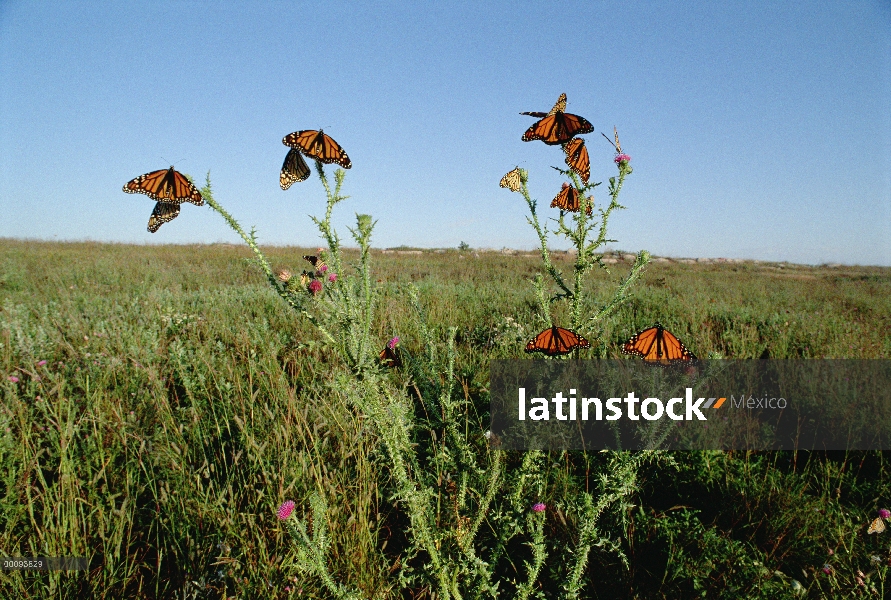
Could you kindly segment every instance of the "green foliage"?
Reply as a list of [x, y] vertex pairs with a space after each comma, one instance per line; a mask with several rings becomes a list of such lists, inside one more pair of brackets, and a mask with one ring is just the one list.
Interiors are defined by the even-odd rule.
[[[328, 505], [328, 568], [339, 584], [372, 597], [393, 597], [407, 555], [405, 508], [393, 495], [393, 482], [379, 479], [386, 460], [380, 440], [340, 394], [329, 394], [344, 363], [325, 349], [320, 334], [264, 286], [256, 286], [257, 266], [244, 262], [251, 252], [239, 246], [138, 246], [22, 242], [0, 241], [3, 260], [26, 278], [21, 290], [5, 293], [0, 312], [0, 436], [2, 547], [7, 555], [85, 553], [95, 560], [90, 578], [76, 573], [7, 573], [0, 584], [0, 597], [203, 597], [215, 590], [251, 597], [323, 596], [317, 576], [282, 568], [295, 558], [296, 546], [275, 518], [275, 507], [289, 497], [308, 513], [313, 492], [322, 494]], [[710, 589], [708, 597], [747, 597], [730, 590], [754, 584], [755, 561], [800, 582], [809, 598], [852, 597], [858, 569], [868, 576], [863, 598], [887, 595], [888, 534], [866, 536], [865, 529], [877, 509], [891, 505], [891, 468], [884, 453], [758, 455], [678, 453], [675, 467], [653, 463], [637, 477], [632, 511], [613, 504], [606, 528], [617, 549], [592, 545], [582, 576], [581, 598], [688, 598], [695, 578]], [[653, 262], [635, 295], [607, 321], [591, 355], [615, 356], [621, 343], [636, 330], [660, 318], [699, 355], [717, 351], [754, 359], [768, 348], [774, 358], [791, 358], [806, 347], [810, 356], [891, 358], [891, 271], [878, 268], [819, 268], [746, 264], [682, 264]], [[538, 304], [524, 282], [534, 272], [537, 256], [485, 253], [461, 259], [457, 254], [394, 255], [372, 252], [379, 284], [373, 338], [377, 350], [394, 334], [401, 336], [412, 378], [399, 371], [386, 376], [395, 393], [407, 385], [418, 415], [428, 415], [442, 440], [440, 397], [448, 353], [449, 326], [456, 326], [452, 396], [483, 414], [487, 407], [488, 359], [520, 357]], [[582, 540], [585, 499], [576, 495], [616, 468], [611, 454], [553, 456], [539, 463], [544, 493], [523, 478], [521, 498], [548, 504], [542, 533], [555, 545]], [[469, 472], [462, 506], [459, 453], [443, 464], [443, 483], [435, 489], [436, 521], [454, 524], [449, 544], [459, 553], [454, 497], [459, 499], [459, 517], [469, 517], [489, 494], [487, 470]], [[708, 531], [748, 556], [738, 575], [668, 568], [681, 560], [726, 564], [715, 542], [700, 543], [692, 536], [669, 553], [668, 534], [648, 522], [681, 512], [690, 511], [674, 528]], [[526, 535], [528, 503], [517, 517], [510, 492], [496, 491], [488, 514], [501, 511], [496, 531]], [[502, 573], [524, 582], [533, 550], [516, 537], [504, 544]], [[542, 572], [547, 589], [555, 594], [570, 581], [575, 561], [552, 573], [558, 554], [551, 549]], [[273, 267], [300, 268], [307, 248], [261, 248]], [[520, 486], [521, 457], [503, 453], [506, 491]], [[595, 270], [591, 307], [622, 277]], [[482, 437], [488, 421], [479, 416], [469, 442], [481, 454], [493, 453]], [[425, 318], [421, 320], [408, 292], [413, 282]], [[358, 251], [343, 250], [344, 263], [359, 262]], [[570, 265], [573, 257], [552, 252], [554, 262]], [[501, 538], [476, 533], [491, 549]], [[739, 335], [732, 354], [725, 334]], [[832, 577], [821, 572], [824, 562], [835, 568]], [[420, 411], [415, 386], [428, 404]], [[423, 479], [439, 481], [433, 469]]]
[[[307, 288], [290, 285], [293, 275], [274, 276], [269, 262], [250, 235], [213, 199], [209, 177], [203, 193], [208, 202], [250, 246], [274, 290], [317, 328], [330, 348], [345, 359], [348, 370], [337, 371], [328, 395], [341, 395], [344, 403], [365, 419], [384, 447], [394, 496], [407, 512], [405, 555], [398, 573], [398, 590], [428, 590], [444, 600], [497, 595], [511, 587], [518, 598], [540, 597], [541, 573], [549, 552], [544, 532], [545, 504], [535, 511], [527, 493], [542, 497], [547, 483], [540, 473], [544, 456], [536, 452], [525, 454], [518, 472], [506, 469], [502, 451], [480, 452], [483, 408], [454, 395], [456, 327], [449, 327], [445, 350], [437, 353], [438, 341], [428, 326], [418, 289], [410, 285], [407, 289], [427, 354], [416, 359], [405, 353], [407, 372], [425, 417], [421, 418], [405, 388], [397, 389], [375, 364], [369, 351], [376, 304], [370, 269], [370, 242], [374, 223], [369, 215], [357, 215], [357, 228], [349, 230], [359, 246], [360, 262], [355, 273], [343, 273], [339, 238], [331, 227], [332, 208], [339, 202], [344, 170], [336, 170], [337, 187], [332, 194], [320, 162], [316, 168], [328, 196], [325, 219], [313, 219], [329, 246], [323, 253], [342, 276], [327, 287], [316, 279], [326, 272], [317, 262]], [[575, 559], [567, 591], [571, 597], [577, 597], [590, 548], [594, 543], [622, 553], [617, 541], [599, 533], [596, 521], [604, 510], [632, 493], [637, 466], [646, 453], [634, 456], [620, 454], [616, 466], [601, 475], [597, 491], [574, 491], [586, 508], [581, 514], [582, 533], [577, 544], [560, 544], [563, 555], [570, 547]], [[361, 595], [335, 581], [327, 567], [329, 545], [322, 520], [327, 518], [324, 498], [312, 496], [317, 532], [312, 538], [301, 520], [290, 527], [297, 544], [296, 565], [300, 571], [315, 575], [330, 592], [341, 599]], [[531, 547], [532, 555], [517, 579], [510, 547], [518, 542]], [[516, 480], [509, 505], [501, 505], [495, 498], [513, 476]], [[305, 291], [318, 298], [319, 304], [309, 304]], [[443, 503], [444, 481], [450, 502]], [[600, 498], [596, 509], [592, 493]]]
[[[489, 359], [519, 357], [540, 312], [599, 330], [588, 356], [613, 356], [631, 333], [658, 320], [682, 336], [698, 355], [891, 358], [891, 277], [886, 269], [823, 269], [755, 264], [695, 265], [650, 262], [647, 279], [641, 277], [648, 255], [636, 256], [623, 277], [593, 266], [619, 265], [619, 256], [593, 253], [605, 239], [605, 214], [593, 244], [577, 245], [575, 255], [543, 250], [535, 256], [476, 253], [376, 254], [371, 248], [372, 218], [361, 214], [351, 234], [359, 249], [345, 250], [331, 224], [332, 208], [339, 202], [343, 171], [336, 171], [334, 191], [317, 164], [327, 198], [325, 218], [315, 220], [327, 247], [320, 257], [338, 278], [324, 280], [316, 293], [297, 277], [283, 278], [275, 271], [306, 268], [300, 248], [261, 248], [215, 200], [208, 180], [204, 197], [244, 239], [250, 250], [226, 246], [128, 246], [3, 241], [0, 324], [0, 466], [0, 511], [5, 525], [0, 542], [6, 556], [90, 556], [91, 573], [7, 573], [0, 582], [1, 597], [349, 597], [689, 598], [882, 597], [888, 593], [888, 534], [867, 536], [864, 530], [877, 509], [891, 505], [891, 468], [884, 453], [819, 454], [631, 453], [563, 454], [507, 453], [486, 438]], [[542, 274], [535, 258], [570, 304], [550, 303], [542, 285], [530, 290], [528, 279]], [[396, 333], [403, 367], [383, 370], [376, 353]], [[286, 498], [297, 502], [296, 514], [282, 525], [274, 510]], [[587, 240], [585, 217], [564, 232]], [[573, 281], [561, 287], [562, 267], [572, 268]], [[273, 290], [256, 286], [257, 265]], [[615, 205], [623, 176], [609, 182]]]

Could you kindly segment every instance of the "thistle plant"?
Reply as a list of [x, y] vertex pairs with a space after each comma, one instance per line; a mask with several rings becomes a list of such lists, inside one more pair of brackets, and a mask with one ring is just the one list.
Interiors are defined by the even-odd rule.
[[287, 270], [274, 273], [267, 259], [258, 246], [255, 229], [246, 234], [241, 225], [214, 199], [209, 172], [201, 192], [208, 204], [223, 217], [255, 254], [254, 262], [260, 267], [274, 291], [295, 310], [310, 322], [354, 374], [361, 374], [375, 368], [372, 340], [370, 336], [374, 305], [374, 296], [370, 274], [371, 265], [370, 242], [374, 223], [369, 215], [356, 215], [357, 227], [349, 230], [360, 249], [360, 258], [357, 266], [358, 276], [342, 277], [345, 269], [339, 236], [330, 223], [334, 206], [349, 197], [340, 194], [346, 171], [339, 169], [335, 170], [335, 186], [332, 190], [321, 162], [316, 161], [316, 169], [326, 194], [326, 209], [324, 218], [311, 217], [328, 247], [320, 249], [314, 269], [298, 277]]
[[[614, 161], [618, 169], [618, 176], [609, 177], [609, 204], [597, 206], [597, 216], [593, 215], [594, 197], [593, 190], [603, 182], [585, 183], [574, 169], [553, 168], [571, 179], [574, 192], [578, 197], [578, 205], [568, 210], [560, 208], [555, 230], [550, 231], [547, 223], [542, 223], [537, 212], [537, 201], [531, 197], [528, 187], [528, 170], [518, 168], [520, 186], [507, 186], [523, 196], [530, 211], [527, 221], [534, 229], [538, 238], [543, 273], [536, 276], [533, 283], [539, 303], [542, 317], [548, 328], [552, 326], [552, 303], [569, 301], [571, 328], [582, 332], [590, 330], [600, 321], [620, 306], [627, 298], [631, 285], [639, 278], [650, 259], [649, 251], [640, 251], [626, 276], [615, 291], [612, 299], [590, 315], [583, 315], [582, 310], [585, 294], [585, 275], [596, 267], [609, 271], [598, 250], [608, 243], [618, 241], [607, 238], [608, 221], [614, 210], [623, 208], [618, 199], [626, 177], [633, 172], [629, 164], [631, 158], [618, 147]], [[556, 267], [551, 258], [551, 252], [548, 247], [549, 233], [568, 239], [576, 251], [572, 274], [568, 277]], [[545, 282], [545, 275], [557, 289], [551, 295]], [[559, 207], [556, 198], [551, 207]], [[560, 146], [566, 150], [569, 141]]]
[[[333, 208], [348, 197], [341, 195], [345, 172], [336, 169], [333, 191], [320, 161], [315, 166], [326, 195], [325, 217], [312, 218], [326, 244], [312, 261], [313, 269], [298, 276], [294, 267], [274, 273], [258, 245], [254, 229], [247, 233], [213, 196], [209, 175], [201, 194], [254, 251], [255, 261], [276, 293], [317, 329], [324, 345], [341, 358], [344, 367], [333, 370], [328, 397], [342, 400], [362, 417], [382, 447], [380, 459], [386, 466], [379, 481], [407, 522], [404, 547], [399, 548], [392, 574], [401, 593], [430, 593], [440, 600], [468, 598], [541, 598], [545, 586], [558, 590], [562, 598], [576, 598], [583, 587], [592, 547], [624, 557], [620, 542], [639, 465], [651, 455], [622, 453], [600, 456], [588, 463], [588, 492], [556, 491], [559, 461], [567, 459], [536, 451], [518, 455], [504, 451], [484, 431], [489, 417], [471, 396], [455, 389], [456, 327], [451, 327], [442, 339], [428, 325], [419, 291], [411, 286], [406, 289], [421, 338], [413, 344], [426, 350], [414, 354], [400, 346], [400, 355], [395, 355], [396, 337], [385, 346], [387, 360], [377, 358], [374, 336], [376, 298], [370, 252], [374, 222], [369, 215], [359, 215], [350, 233], [359, 248], [358, 264], [345, 265], [340, 239], [331, 224]], [[293, 567], [316, 578], [332, 597], [349, 599], [370, 595], [343, 585], [329, 567], [330, 540], [327, 536], [327, 503], [319, 494], [309, 499], [312, 522], [300, 517], [305, 508], [289, 500], [279, 507], [279, 516], [297, 544]], [[572, 229], [560, 216], [559, 231], [573, 239], [579, 250], [573, 282], [567, 284], [553, 264], [523, 174], [521, 187], [532, 212], [531, 222], [541, 236], [544, 267], [562, 291], [557, 296], [574, 302], [575, 319], [581, 321], [582, 276], [601, 260], [593, 252], [605, 239], [606, 220], [615, 208], [622, 181], [631, 169], [620, 164], [619, 179], [611, 183], [613, 202], [601, 212], [599, 238], [586, 240], [593, 227], [583, 215]], [[642, 254], [621, 290], [625, 290], [647, 260]], [[540, 277], [537, 288], [544, 294]]]

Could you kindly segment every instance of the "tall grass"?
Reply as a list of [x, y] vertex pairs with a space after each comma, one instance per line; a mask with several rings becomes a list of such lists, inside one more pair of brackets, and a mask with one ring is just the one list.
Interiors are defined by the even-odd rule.
[[[274, 515], [282, 499], [294, 498], [305, 520], [313, 497], [326, 499], [329, 546], [326, 566], [340, 584], [370, 597], [393, 597], [407, 557], [406, 511], [393, 501], [397, 482], [382, 476], [382, 446], [351, 398], [330, 391], [344, 388], [342, 362], [323, 350], [321, 337], [260, 281], [248, 248], [224, 246], [141, 246], [2, 241], [0, 260], [0, 367], [3, 401], [0, 413], [0, 508], [5, 526], [0, 535], [0, 550], [5, 556], [91, 555], [91, 573], [6, 572], [0, 580], [0, 597], [294, 597], [329, 597], [314, 574], [293, 571], [296, 548]], [[582, 577], [584, 598], [687, 598], [880, 597], [887, 592], [888, 534], [867, 536], [864, 529], [877, 509], [891, 505], [891, 472], [885, 453], [791, 454], [690, 453], [643, 464], [629, 503], [609, 520], [619, 550], [593, 547]], [[701, 357], [711, 352], [742, 358], [891, 357], [891, 270], [876, 268], [815, 268], [751, 263], [710, 265], [652, 263], [631, 299], [603, 323], [588, 356], [614, 357], [629, 335], [659, 319]], [[446, 356], [449, 327], [454, 327], [454, 396], [485, 408], [489, 359], [519, 357], [540, 305], [527, 280], [535, 274], [537, 257], [454, 251], [408, 255], [373, 253], [374, 277], [382, 281], [373, 333], [379, 343], [398, 333], [408, 355], [422, 357], [429, 350], [405, 285], [415, 283], [429, 333]], [[518, 527], [541, 527], [555, 550], [579, 542], [586, 505], [567, 502], [612, 467], [607, 456], [534, 456], [538, 480], [521, 484], [549, 506], [541, 523], [518, 521]], [[431, 504], [437, 520], [468, 527], [462, 482], [445, 478]], [[521, 587], [538, 549], [507, 545], [500, 573]], [[393, 394], [406, 388], [417, 403], [444, 381], [433, 371], [428, 380], [392, 377]], [[262, 248], [273, 267], [300, 268], [305, 248]], [[546, 585], [529, 593], [549, 595], [573, 574], [558, 570], [541, 572]], [[584, 314], [607, 300], [596, 284], [580, 310]], [[592, 271], [591, 280], [615, 286], [621, 274]], [[344, 250], [344, 264], [358, 261], [358, 252]], [[553, 260], [568, 265], [575, 257], [553, 254]], [[496, 498], [511, 516], [511, 497]], [[522, 473], [522, 456], [507, 459]], [[491, 452], [479, 436], [478, 452]]]

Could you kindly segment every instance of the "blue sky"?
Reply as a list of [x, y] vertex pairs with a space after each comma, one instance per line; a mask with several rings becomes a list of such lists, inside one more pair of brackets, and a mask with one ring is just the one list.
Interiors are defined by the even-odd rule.
[[[474, 247], [533, 248], [537, 242], [522, 197], [497, 186], [502, 175], [518, 164], [530, 172], [530, 188], [544, 216], [563, 179], [550, 165], [564, 166], [559, 148], [519, 140], [533, 120], [519, 111], [548, 111], [562, 91], [569, 96], [567, 111], [585, 116], [597, 129], [587, 137], [594, 180], [605, 181], [616, 173], [612, 149], [599, 134], [616, 127], [635, 172], [628, 178], [609, 231], [614, 248], [678, 257], [726, 257], [798, 262], [891, 265], [891, 5], [886, 1], [798, 3], [533, 2], [519, 3], [185, 2], [117, 3], [0, 1], [0, 237], [152, 243], [239, 242], [211, 208], [184, 205], [181, 216], [152, 235], [144, 229], [154, 202], [120, 190], [130, 178], [171, 165], [202, 182], [209, 169], [217, 198], [245, 227], [256, 226], [261, 244], [316, 246], [320, 237], [308, 217], [324, 211], [324, 193], [316, 175], [282, 192], [277, 176], [287, 150], [280, 138], [295, 130], [324, 128], [353, 159], [342, 190], [351, 197], [337, 208], [336, 219], [343, 238], [358, 212], [377, 218], [374, 246], [456, 247], [462, 240]], [[597, 201], [606, 200], [606, 183], [594, 193]]]

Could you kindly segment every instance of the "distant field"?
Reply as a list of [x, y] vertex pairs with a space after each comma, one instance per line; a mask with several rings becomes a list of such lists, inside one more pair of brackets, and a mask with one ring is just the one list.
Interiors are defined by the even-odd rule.
[[[768, 353], [773, 358], [891, 358], [891, 267], [816, 267], [760, 262], [703, 262], [687, 264], [655, 258], [627, 305], [592, 338], [591, 357], [616, 356], [621, 343], [638, 330], [657, 320], [680, 336], [689, 348], [703, 358], [716, 351], [727, 358], [756, 358]], [[0, 288], [6, 301], [35, 309], [56, 302], [57, 316], [75, 321], [108, 319], [107, 306], [132, 305], [163, 314], [162, 299], [171, 309], [191, 307], [224, 312], [232, 327], [245, 316], [239, 314], [241, 303], [225, 307], [225, 294], [256, 295], [287, 323], [286, 332], [302, 327], [266, 287], [258, 269], [244, 260], [252, 258], [247, 247], [232, 245], [157, 246], [45, 243], [0, 240]], [[398, 331], [405, 302], [399, 300], [399, 283], [416, 282], [424, 294], [433, 323], [457, 326], [469, 350], [493, 349], [493, 338], [508, 315], [520, 324], [525, 337], [542, 329], [534, 314], [534, 298], [529, 281], [539, 269], [538, 254], [466, 251], [383, 250], [374, 252], [376, 275], [383, 288], [381, 336]], [[592, 308], [611, 294], [614, 283], [627, 273], [628, 263], [612, 254], [605, 259], [612, 273], [596, 272], [593, 277], [603, 288], [588, 301]], [[315, 248], [264, 248], [273, 265], [299, 271], [308, 265], [301, 257]], [[522, 356], [522, 347], [499, 346], [499, 356]], [[555, 260], [569, 270], [573, 255], [555, 252]], [[214, 295], [201, 301], [205, 291]]]
[[[0, 553], [9, 556], [92, 555], [104, 566], [89, 576], [7, 573], [0, 577], [0, 597], [221, 597], [222, 590], [246, 598], [323, 596], [311, 579], [284, 580], [296, 574], [281, 564], [292, 545], [277, 525], [274, 508], [285, 498], [303, 499], [313, 489], [339, 501], [332, 507], [333, 570], [361, 589], [386, 597], [399, 539], [383, 550], [380, 544], [399, 523], [376, 471], [377, 447], [362, 434], [362, 419], [343, 406], [326, 404], [324, 388], [338, 368], [314, 331], [268, 288], [247, 247], [226, 245], [150, 246], [0, 240], [0, 369], [3, 404], [0, 416], [0, 521]], [[633, 559], [628, 567], [595, 556], [590, 567], [597, 592], [584, 598], [774, 598], [773, 592], [731, 592], [750, 588], [733, 577], [771, 578], [774, 569], [801, 580], [809, 597], [855, 597], [857, 570], [869, 571], [871, 555], [886, 560], [888, 535], [865, 537], [862, 526], [877, 508], [891, 506], [891, 466], [882, 452], [832, 456], [690, 453], [674, 468], [653, 467], [642, 479], [631, 529], [623, 533]], [[891, 358], [891, 268], [806, 266], [748, 262], [681, 262], [658, 260], [648, 266], [631, 299], [596, 331], [582, 332], [593, 346], [583, 357], [619, 357], [622, 342], [659, 320], [701, 358]], [[397, 334], [409, 353], [424, 354], [403, 284], [417, 284], [430, 324], [440, 333], [457, 326], [456, 376], [463, 394], [485, 406], [489, 359], [524, 357], [524, 343], [543, 328], [530, 280], [539, 270], [537, 253], [402, 250], [373, 251], [374, 275], [380, 292], [376, 330], [380, 344]], [[595, 311], [610, 295], [631, 264], [619, 254], [605, 259], [612, 273], [597, 272], [584, 310]], [[301, 257], [315, 248], [263, 248], [273, 267], [299, 272], [308, 266]], [[835, 561], [836, 583], [819, 574], [825, 562]], [[570, 268], [573, 255], [555, 253], [558, 267]], [[605, 571], [616, 574], [608, 583], [598, 579]]]

